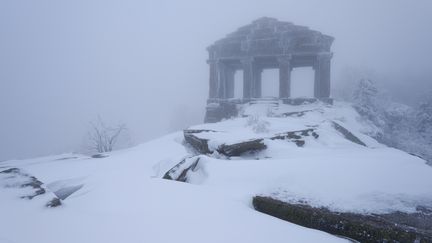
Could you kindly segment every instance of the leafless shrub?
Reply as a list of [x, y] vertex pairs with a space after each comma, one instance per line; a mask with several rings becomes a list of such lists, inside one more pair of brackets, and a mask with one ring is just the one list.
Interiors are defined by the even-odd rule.
[[125, 124], [120, 124], [113, 127], [106, 125], [103, 121], [99, 115], [95, 122], [90, 122], [90, 129], [88, 133], [89, 145], [89, 149], [95, 152], [101, 153], [110, 152], [114, 149], [121, 135], [126, 132], [127, 129]]
[[264, 120], [263, 120], [258, 116], [249, 116], [247, 120], [247, 122], [246, 126], [250, 126], [255, 133], [264, 133], [268, 132], [268, 128], [270, 124], [270, 123]]

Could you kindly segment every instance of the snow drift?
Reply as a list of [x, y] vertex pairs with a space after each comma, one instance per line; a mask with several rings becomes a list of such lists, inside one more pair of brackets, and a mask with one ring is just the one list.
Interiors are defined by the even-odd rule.
[[[25, 188], [0, 187], [0, 241], [11, 242], [184, 242], [341, 242], [346, 240], [322, 232], [298, 226], [254, 211], [251, 202], [254, 195], [268, 195], [287, 202], [304, 202], [317, 207], [323, 206], [341, 212], [381, 213], [394, 211], [413, 212], [418, 205], [432, 206], [432, 168], [419, 158], [380, 144], [367, 135], [376, 128], [363, 121], [349, 104], [336, 102], [333, 106], [318, 103], [298, 106], [280, 105], [275, 107], [264, 104], [243, 105], [239, 117], [216, 123], [193, 126], [190, 130], [205, 130], [196, 137], [207, 140], [208, 152], [201, 153], [185, 142], [183, 132], [174, 133], [133, 148], [110, 153], [107, 158], [94, 158], [78, 155], [62, 155], [26, 160], [0, 162], [0, 171], [13, 167], [23, 169], [46, 185], [47, 190], [59, 193], [63, 197], [61, 206], [54, 208], [45, 208], [45, 200], [20, 198]], [[233, 155], [220, 153], [221, 146], [249, 141], [261, 138], [265, 148]], [[279, 134], [313, 128], [318, 136], [302, 136], [302, 146], [288, 139], [270, 139]], [[184, 165], [195, 165], [182, 176], [186, 183], [161, 179], [182, 160]], [[174, 169], [173, 176], [182, 175]], [[190, 157], [199, 157], [198, 163]]]

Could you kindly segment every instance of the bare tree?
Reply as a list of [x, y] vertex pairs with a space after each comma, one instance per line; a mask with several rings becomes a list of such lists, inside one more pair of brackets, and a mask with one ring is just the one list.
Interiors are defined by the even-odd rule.
[[114, 127], [107, 126], [103, 121], [99, 115], [98, 118], [95, 122], [90, 122], [90, 131], [88, 132], [88, 136], [90, 141], [89, 148], [90, 149], [99, 153], [111, 152], [117, 143], [119, 138], [127, 129], [125, 124], [120, 124]]

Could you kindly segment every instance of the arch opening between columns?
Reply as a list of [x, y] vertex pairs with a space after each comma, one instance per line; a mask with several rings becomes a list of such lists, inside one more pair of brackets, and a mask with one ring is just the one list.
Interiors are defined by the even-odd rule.
[[239, 69], [235, 71], [234, 76], [234, 94], [233, 98], [238, 99], [242, 99], [243, 97], [243, 80], [244, 82], [243, 75], [243, 70], [241, 69]]
[[290, 98], [305, 98], [314, 97], [314, 91], [315, 73], [314, 69], [311, 67], [297, 67], [299, 68], [294, 68], [291, 72], [291, 93]]
[[271, 97], [278, 98], [279, 96], [279, 70], [276, 68], [267, 68], [269, 69], [264, 69], [261, 74], [261, 91], [262, 89], [261, 97], [265, 98], [267, 97]]

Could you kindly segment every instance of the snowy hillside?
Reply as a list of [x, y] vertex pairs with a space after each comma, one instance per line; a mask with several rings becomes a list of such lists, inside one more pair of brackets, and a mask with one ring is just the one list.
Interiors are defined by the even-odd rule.
[[[114, 152], [103, 158], [93, 158], [81, 155], [69, 154], [19, 161], [0, 162], [0, 242], [15, 243], [38, 242], [273, 242], [347, 242], [347, 240], [319, 231], [298, 226], [258, 212], [253, 209], [251, 200], [254, 195], [267, 195], [289, 202], [304, 202], [317, 207], [323, 206], [339, 212], [379, 213], [396, 211], [413, 212], [418, 205], [432, 207], [432, 167], [426, 165], [422, 159], [380, 144], [365, 134], [373, 132], [375, 128], [361, 121], [357, 113], [349, 104], [340, 103], [330, 106], [319, 103], [299, 106], [292, 106], [265, 102], [241, 107], [240, 117], [216, 123], [199, 125], [187, 129], [196, 141], [207, 141], [202, 152], [186, 141], [183, 133], [178, 132], [133, 148]], [[170, 175], [180, 176], [179, 172], [171, 169], [183, 160], [185, 165], [196, 164], [182, 175], [187, 183], [162, 179], [169, 170], [174, 172]], [[54, 198], [61, 198], [61, 205], [57, 207], [45, 207]], [[45, 192], [30, 199], [20, 197], [32, 195], [42, 188]], [[237, 145], [245, 142], [253, 150], [247, 152]], [[19, 169], [19, 173], [4, 173], [13, 168]], [[35, 179], [39, 182], [26, 186], [22, 186]]]

